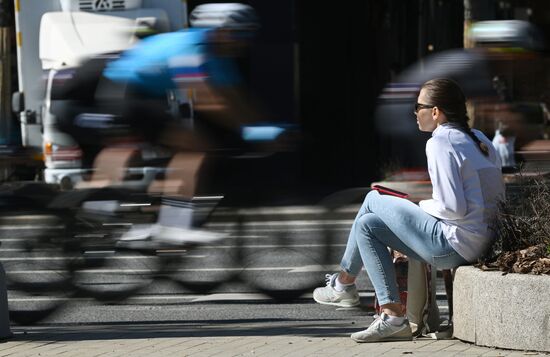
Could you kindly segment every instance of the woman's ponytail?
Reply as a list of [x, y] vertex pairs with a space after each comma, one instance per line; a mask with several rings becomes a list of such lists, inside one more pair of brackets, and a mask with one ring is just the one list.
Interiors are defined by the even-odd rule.
[[448, 122], [456, 125], [458, 129], [462, 131], [472, 139], [484, 156], [489, 156], [489, 147], [477, 137], [471, 129], [468, 123], [468, 119], [466, 107], [466, 99], [459, 85], [453, 80], [446, 78], [437, 78], [424, 83], [422, 88], [427, 90], [427, 96], [431, 105], [435, 106], [445, 114]]
[[459, 124], [459, 128], [472, 139], [484, 156], [488, 157], [489, 155], [489, 150], [488, 146], [479, 139], [473, 132], [468, 124], [468, 119], [466, 116], [466, 120], [456, 124]]

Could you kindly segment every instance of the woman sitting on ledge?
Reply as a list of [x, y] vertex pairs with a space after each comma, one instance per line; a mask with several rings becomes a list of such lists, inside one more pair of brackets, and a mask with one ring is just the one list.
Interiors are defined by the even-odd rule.
[[352, 334], [351, 338], [357, 342], [377, 342], [394, 340], [412, 340], [412, 332], [400, 301], [394, 267], [388, 248], [392, 248], [412, 258], [432, 265], [439, 269], [449, 269], [474, 262], [487, 250], [493, 238], [491, 224], [496, 214], [499, 201], [504, 198], [504, 183], [502, 178], [500, 161], [490, 140], [480, 131], [469, 129], [465, 97], [459, 86], [451, 79], [434, 79], [425, 83], [421, 88], [414, 111], [420, 131], [433, 132], [426, 145], [428, 169], [433, 188], [432, 199], [421, 201], [418, 206], [408, 200], [372, 191], [368, 194], [353, 223], [344, 255], [341, 261], [342, 272], [327, 276], [327, 286], [315, 289], [313, 296], [317, 303], [344, 307], [357, 306], [359, 301], [355, 280], [363, 265], [373, 285], [382, 310], [381, 315], [365, 330]]

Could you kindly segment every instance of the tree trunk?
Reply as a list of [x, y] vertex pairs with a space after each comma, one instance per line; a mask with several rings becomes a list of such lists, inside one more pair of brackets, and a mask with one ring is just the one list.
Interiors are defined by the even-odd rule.
[[12, 92], [11, 85], [11, 71], [12, 67], [11, 52], [11, 27], [0, 27], [0, 144], [7, 144], [10, 140], [12, 128], [11, 93]]
[[469, 36], [469, 30], [472, 23], [472, 9], [471, 0], [464, 0], [464, 48], [472, 48], [474, 44], [473, 43], [470, 39]]
[[0, 0], [0, 144], [5, 144], [9, 143], [11, 135], [12, 125], [11, 96], [12, 89], [11, 86], [12, 80], [11, 76], [12, 66], [12, 44], [13, 18], [13, 1], [9, 0]]

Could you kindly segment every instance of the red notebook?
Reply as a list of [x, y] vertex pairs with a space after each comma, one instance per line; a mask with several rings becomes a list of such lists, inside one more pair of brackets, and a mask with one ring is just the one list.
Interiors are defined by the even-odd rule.
[[392, 189], [379, 185], [374, 185], [371, 187], [373, 190], [377, 190], [380, 194], [385, 194], [394, 196], [402, 198], [408, 198], [409, 194]]

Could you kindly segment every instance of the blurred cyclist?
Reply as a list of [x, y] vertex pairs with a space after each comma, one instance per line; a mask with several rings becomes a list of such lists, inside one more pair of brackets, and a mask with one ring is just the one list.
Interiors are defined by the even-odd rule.
[[[193, 220], [193, 206], [191, 201], [196, 191], [198, 174], [204, 161], [205, 153], [230, 148], [242, 148], [241, 130], [244, 125], [258, 120], [257, 111], [246, 93], [236, 60], [243, 55], [258, 25], [256, 13], [250, 6], [238, 3], [198, 5], [190, 15], [191, 28], [175, 32], [147, 36], [134, 47], [122, 53], [120, 57], [106, 64], [102, 77], [96, 85], [96, 103], [110, 103], [118, 100], [124, 104], [111, 119], [113, 124], [105, 126], [110, 121], [96, 116], [83, 117], [70, 121], [65, 130], [83, 141], [99, 126], [93, 121], [101, 120], [101, 126], [108, 129], [96, 136], [103, 140], [114, 135], [119, 138], [125, 127], [140, 140], [159, 143], [177, 151], [168, 167], [165, 179], [151, 184], [150, 191], [162, 193], [163, 199], [157, 224], [152, 226], [136, 227], [129, 232], [125, 239], [142, 239], [151, 237], [173, 243], [204, 242], [220, 238], [216, 234], [192, 228]], [[193, 119], [179, 122], [172, 119], [165, 104], [169, 95], [178, 98], [191, 97]]]
[[127, 83], [143, 94], [150, 96], [166, 96], [166, 92], [175, 90], [181, 94], [191, 94], [193, 111], [196, 115], [196, 119], [185, 124], [169, 124], [158, 139], [161, 143], [180, 151], [172, 160], [165, 179], [153, 185], [151, 191], [161, 191], [164, 197], [157, 224], [152, 227], [136, 228], [128, 234], [127, 239], [149, 237], [173, 243], [196, 242], [207, 242], [221, 237], [215, 233], [192, 228], [193, 220], [193, 206], [191, 200], [196, 192], [198, 175], [204, 161], [205, 152], [243, 146], [241, 131], [242, 125], [258, 120], [257, 113], [246, 94], [235, 59], [242, 56], [258, 24], [256, 14], [250, 6], [236, 3], [224, 4], [207, 4], [198, 6], [191, 12], [190, 21], [193, 28], [182, 31], [148, 37], [137, 46], [123, 55], [119, 60], [109, 63], [105, 71], [105, 76], [112, 81]]

